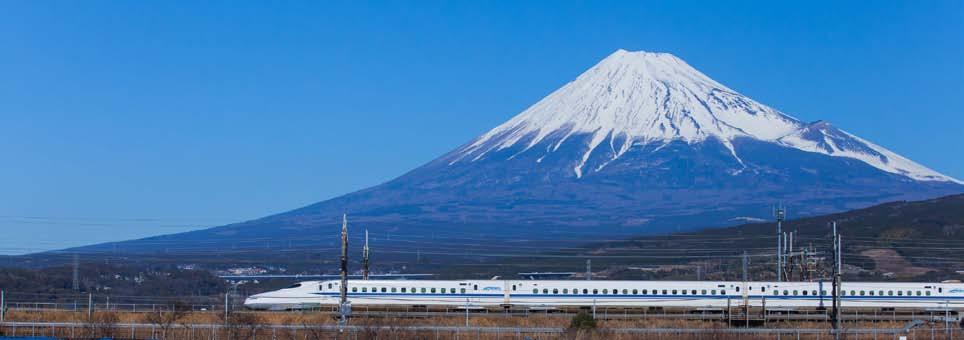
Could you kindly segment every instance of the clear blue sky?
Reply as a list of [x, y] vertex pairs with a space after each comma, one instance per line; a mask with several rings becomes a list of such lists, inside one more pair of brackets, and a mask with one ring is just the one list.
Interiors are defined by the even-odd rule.
[[804, 120], [823, 119], [953, 177], [964, 178], [964, 159], [960, 151], [964, 130], [964, 6], [961, 1], [802, 2], [771, 7], [762, 2], [702, 1], [548, 3], [510, 1], [482, 4], [464, 2], [363, 4], [359, 2], [276, 2], [4, 1], [0, 3], [0, 179], [0, 253], [15, 253], [172, 232], [254, 218], [305, 205], [386, 181], [449, 150], [513, 116], [618, 48], [671, 52], [731, 88]]

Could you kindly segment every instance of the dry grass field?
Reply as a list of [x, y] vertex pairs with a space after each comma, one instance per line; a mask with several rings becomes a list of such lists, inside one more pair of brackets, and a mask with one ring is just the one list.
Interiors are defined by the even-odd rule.
[[[351, 328], [341, 333], [334, 327], [337, 323], [330, 315], [310, 312], [240, 312], [231, 314], [226, 320], [223, 314], [210, 312], [146, 313], [96, 312], [89, 320], [86, 313], [58, 311], [48, 312], [33, 312], [11, 311], [7, 316], [8, 325], [0, 328], [1, 335], [42, 335], [76, 339], [108, 337], [131, 339], [176, 339], [197, 340], [236, 339], [306, 340], [311, 339], [578, 339], [700, 339], [772, 339], [778, 337], [776, 333], [759, 334], [734, 332], [744, 332], [741, 328], [728, 326], [725, 322], [711, 321], [656, 319], [599, 320], [596, 329], [570, 329], [570, 318], [543, 315], [520, 317], [469, 315], [469, 328], [464, 328], [466, 321], [464, 317], [398, 318], [355, 318], [350, 321]], [[769, 323], [766, 328], [783, 330], [779, 337], [784, 339], [831, 339], [829, 331], [816, 334], [813, 330], [829, 330], [829, 324], [816, 322], [795, 322], [791, 323]], [[903, 328], [905, 324], [892, 322], [862, 322], [845, 324], [847, 330], [862, 330], [863, 334], [849, 334], [846, 339], [893, 339], [896, 335], [890, 330]], [[932, 339], [947, 340], [964, 338], [958, 327], [953, 334], [947, 334], [941, 323], [922, 326], [905, 335], [910, 339]], [[9, 322], [65, 323], [59, 325], [10, 327]], [[650, 333], [626, 331], [627, 329], [648, 329]], [[542, 332], [532, 328], [549, 329]]]

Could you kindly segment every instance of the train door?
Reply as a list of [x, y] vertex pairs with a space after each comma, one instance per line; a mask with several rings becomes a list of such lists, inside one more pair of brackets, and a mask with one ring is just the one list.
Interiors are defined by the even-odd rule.
[[503, 280], [503, 300], [502, 304], [506, 307], [510, 305], [510, 282], [507, 280]]

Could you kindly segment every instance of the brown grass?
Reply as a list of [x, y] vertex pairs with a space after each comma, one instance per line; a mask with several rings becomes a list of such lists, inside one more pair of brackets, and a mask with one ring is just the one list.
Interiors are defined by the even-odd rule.
[[[34, 312], [10, 311], [7, 321], [60, 322], [77, 322], [84, 326], [71, 328], [44, 327], [31, 329], [32, 335], [25, 329], [19, 329], [17, 335], [90, 336], [112, 336], [141, 339], [177, 339], [196, 340], [217, 338], [222, 339], [329, 339], [342, 338], [345, 334], [310, 328], [316, 325], [332, 325], [337, 323], [331, 315], [311, 312], [236, 312], [225, 319], [221, 313], [207, 312], [186, 312], [176, 318], [168, 328], [161, 327], [157, 321], [160, 316], [149, 313], [123, 313], [99, 312], [88, 322], [86, 312]], [[501, 334], [483, 333], [471, 330], [449, 331], [408, 331], [405, 326], [465, 326], [465, 317], [447, 316], [426, 318], [353, 318], [349, 324], [362, 327], [348, 336], [353, 339], [436, 339], [460, 338], [465, 339], [521, 339], [521, 335], [536, 339], [651, 339], [686, 340], [772, 339], [774, 335], [739, 334], [727, 333], [728, 326], [725, 322], [672, 319], [652, 319], [600, 320], [598, 329], [593, 331], [571, 331], [561, 334], [518, 334], [511, 330]], [[571, 319], [565, 317], [538, 315], [511, 317], [472, 314], [469, 319], [469, 327], [542, 327], [567, 328]], [[957, 338], [964, 339], [964, 334], [958, 327], [953, 335], [944, 334], [943, 324], [935, 324], [915, 331], [909, 339], [931, 339], [932, 331], [935, 339], [947, 340]], [[696, 334], [656, 333], [621, 333], [612, 331], [620, 328], [703, 329], [704, 333]], [[829, 324], [821, 322], [770, 322], [767, 328], [796, 329], [828, 329]], [[904, 327], [903, 323], [887, 322], [844, 323], [846, 329], [891, 329]], [[151, 328], [130, 329], [118, 325], [125, 323], [151, 323], [159, 326]], [[197, 324], [217, 324], [226, 326], [213, 333], [208, 329], [199, 329], [190, 326]], [[828, 333], [819, 335], [801, 334], [800, 339], [830, 339]], [[2, 327], [0, 334], [13, 335], [12, 327]], [[291, 329], [273, 329], [268, 325], [289, 325]], [[892, 334], [882, 334], [879, 339], [893, 338]], [[872, 339], [873, 335], [863, 335], [859, 338]], [[783, 337], [797, 339], [796, 334]]]

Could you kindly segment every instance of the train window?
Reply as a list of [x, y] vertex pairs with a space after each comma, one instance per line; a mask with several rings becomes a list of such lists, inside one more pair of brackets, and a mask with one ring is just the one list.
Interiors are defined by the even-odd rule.
[[663, 289], [662, 292], [663, 295], [667, 295], [668, 293], [669, 292], [665, 289]]
[[891, 296], [893, 296], [893, 291], [888, 291], [888, 295]]
[[478, 290], [478, 285], [473, 285], [473, 290]]
[[907, 296], [911, 296], [912, 294], [912, 293], [909, 289], [906, 293]]
[[827, 291], [825, 290], [821, 290], [821, 295], [827, 295]]
[[421, 287], [420, 290], [421, 293], [426, 293], [426, 289], [425, 287]]
[[788, 290], [784, 290], [783, 293], [783, 295], [789, 295], [789, 294]]
[[407, 288], [403, 287], [402, 286], [401, 291], [402, 293], [406, 293], [407, 292]]
[[512, 285], [512, 291], [516, 291], [516, 285]]
[[412, 287], [410, 290], [411, 293], [415, 293], [417, 292], [415, 287]]
[[613, 296], [614, 295], [618, 294], [618, 289], [613, 289], [612, 292]]
[[436, 288], [430, 288], [430, 293], [436, 293]]
[[859, 292], [860, 296], [864, 296], [865, 294], [865, 292], [866, 291], [862, 290]]
[[594, 294], [598, 294], [598, 289], [593, 289], [592, 292]]
[[638, 294], [638, 290], [637, 289], [633, 289], [632, 292], [633, 295], [637, 295]]
[[897, 293], [898, 296], [903, 296], [902, 292], [903, 294], [903, 292], [898, 290]]
[[877, 295], [882, 296], [884, 295], [884, 291], [882, 290], [878, 291], [879, 294]]
[[558, 294], [559, 292], [559, 290], [557, 289], [553, 289], [552, 293], [554, 294]]
[[603, 289], [602, 292], [602, 294], [608, 294], [608, 289]]
[[460, 292], [463, 294], [467, 293], [466, 292], [466, 288], [460, 288]]
[[804, 290], [802, 292], [804, 296], [808, 295], [808, 291]]
[[548, 294], [548, 289], [543, 289], [543, 294]]
[[716, 290], [714, 289], [712, 290], [711, 291], [711, 295], [716, 295]]
[[738, 285], [736, 288], [736, 292], [740, 292], [740, 288]]
[[868, 293], [869, 293], [869, 296], [873, 296], [875, 295], [875, 291], [870, 290]]
[[855, 296], [856, 294], [857, 293], [853, 290], [851, 290], [849, 295], [851, 296]]
[[693, 295], [697, 294], [697, 291], [694, 289], [695, 290], [691, 290], [691, 294], [693, 294]]
[[396, 287], [392, 287], [391, 290], [392, 294], [393, 293], [397, 292], [397, 288]]
[[356, 287], [352, 287], [352, 292], [357, 292], [358, 290], [358, 288]]
[[538, 289], [534, 288], [533, 290], [533, 294], [538, 294]]
[[722, 290], [720, 290], [720, 294], [722, 295], [726, 295], [726, 290], [724, 289]]
[[921, 296], [921, 291], [916, 291], [916, 295], [919, 296]]
[[681, 291], [682, 295], [686, 295], [687, 293], [687, 289], [686, 291], [685, 289]]
[[673, 291], [672, 289], [672, 294], [674, 295], [678, 294], [678, 290], [674, 289]]
[[764, 292], [766, 291], [766, 287], [761, 287], [761, 291]]
[[566, 288], [562, 290], [563, 294], [568, 294], [569, 292], [567, 288]]
[[931, 291], [927, 290], [929, 291], [925, 291], [925, 295], [927, 296], [930, 296], [931, 295]]
[[583, 289], [583, 294], [588, 294], [588, 289]]
[[456, 288], [450, 288], [450, 293], [455, 294], [456, 292]]
[[779, 295], [779, 291], [777, 290], [773, 290], [772, 293], [772, 295]]
[[812, 295], [817, 296], [815, 295], [819, 295], [818, 294], [816, 290], [813, 290], [812, 293]]
[[942, 287], [939, 287], [938, 289], [938, 293], [942, 293]]
[[332, 283], [328, 283], [328, 289], [332, 289], [333, 287]]
[[794, 290], [793, 293], [794, 297], [795, 296], [799, 295], [798, 291], [796, 290]]
[[647, 289], [643, 289], [642, 292], [642, 294], [646, 295], [648, 293]]

